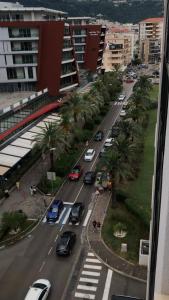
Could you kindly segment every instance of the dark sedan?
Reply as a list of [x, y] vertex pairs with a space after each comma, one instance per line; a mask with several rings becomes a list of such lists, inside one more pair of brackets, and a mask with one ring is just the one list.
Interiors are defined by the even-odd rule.
[[65, 231], [60, 237], [56, 247], [56, 254], [60, 256], [64, 256], [72, 254], [71, 253], [76, 240], [76, 234], [74, 232], [70, 231]]
[[99, 132], [98, 130], [94, 137], [94, 141], [102, 141], [102, 140], [104, 136], [104, 135], [103, 131], [99, 130]]
[[72, 209], [69, 216], [69, 221], [73, 224], [79, 223], [80, 222], [83, 215], [84, 209], [84, 205], [80, 202], [76, 202], [78, 203], [74, 203], [72, 207]]
[[83, 180], [84, 184], [93, 184], [95, 181], [96, 176], [95, 172], [91, 171], [89, 171], [85, 173], [84, 178]]

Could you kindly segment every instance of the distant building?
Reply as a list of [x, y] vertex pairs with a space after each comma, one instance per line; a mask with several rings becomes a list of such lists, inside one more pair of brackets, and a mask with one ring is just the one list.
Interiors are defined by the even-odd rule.
[[106, 71], [110, 71], [115, 69], [119, 69], [124, 70], [126, 67], [131, 61], [133, 57], [134, 49], [134, 40], [132, 35], [127, 28], [124, 28], [120, 29], [116, 27], [112, 27], [111, 29], [110, 27], [106, 34], [106, 45], [103, 58], [103, 67]]
[[163, 29], [163, 17], [159, 17], [161, 18], [149, 18], [144, 20], [140, 22], [139, 27], [139, 52], [140, 58], [145, 64], [150, 63], [154, 64], [159, 62], [161, 58], [162, 45]]
[[96, 24], [94, 19], [93, 19], [89, 17], [70, 17], [66, 20], [69, 22], [71, 29], [75, 50], [75, 54], [76, 58], [79, 68], [86, 69], [92, 72], [96, 72], [100, 70], [102, 65], [102, 61], [105, 41], [106, 28], [105, 26]]

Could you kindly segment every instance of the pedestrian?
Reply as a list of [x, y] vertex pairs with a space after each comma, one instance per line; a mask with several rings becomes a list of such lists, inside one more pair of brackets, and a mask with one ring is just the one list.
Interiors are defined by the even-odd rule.
[[94, 221], [92, 222], [94, 231], [95, 231], [97, 223], [96, 220], [92, 220]]
[[101, 225], [100, 222], [97, 222], [97, 229], [100, 229]]
[[16, 183], [16, 187], [19, 192], [20, 186], [20, 182], [18, 180]]
[[96, 189], [95, 195], [98, 196], [100, 195], [99, 189]]
[[34, 195], [33, 186], [30, 186], [30, 193], [32, 197]]
[[35, 195], [37, 191], [36, 187], [34, 185], [33, 187], [33, 195]]
[[9, 197], [9, 193], [8, 189], [5, 189], [4, 194], [5, 194], [5, 198], [8, 198]]
[[86, 147], [90, 146], [89, 145], [88, 139], [86, 142]]

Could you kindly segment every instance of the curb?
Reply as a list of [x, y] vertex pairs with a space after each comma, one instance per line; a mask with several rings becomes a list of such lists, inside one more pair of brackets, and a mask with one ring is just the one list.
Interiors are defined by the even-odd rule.
[[[89, 220], [87, 227], [87, 231], [86, 236], [89, 247], [90, 247], [96, 256], [105, 266], [109, 268], [113, 271], [119, 274], [128, 278], [136, 280], [143, 283], [146, 283], [147, 281], [138, 277], [130, 275], [127, 274], [122, 271], [119, 270], [111, 266], [104, 261], [95, 251], [92, 247], [90, 243], [89, 234], [88, 235], [90, 221]], [[108, 250], [113, 253], [113, 251], [108, 248], [103, 241], [101, 237], [101, 242], [103, 243], [107, 250]], [[109, 204], [110, 203], [111, 195], [110, 195], [107, 206], [105, 210], [106, 211], [107, 211]], [[106, 214], [105, 212], [104, 218], [102, 224], [103, 224], [105, 218]], [[92, 215], [91, 213], [90, 220], [91, 220]], [[101, 229], [100, 231], [100, 238], [101, 236]], [[95, 209], [96, 201], [95, 203], [94, 207]], [[100, 227], [102, 228], [103, 225]], [[122, 260], [126, 261], [125, 259]], [[131, 265], [133, 264], [131, 263], [130, 263]], [[129, 263], [128, 260], [127, 262]]]

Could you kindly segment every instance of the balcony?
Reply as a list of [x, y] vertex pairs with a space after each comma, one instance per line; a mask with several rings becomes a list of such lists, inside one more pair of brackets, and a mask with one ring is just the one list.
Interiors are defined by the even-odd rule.
[[61, 64], [65, 64], [73, 62], [75, 59], [73, 57], [72, 59], [62, 60]]
[[64, 52], [68, 52], [73, 50], [73, 47], [66, 47], [68, 48], [65, 47], [61, 50]]
[[65, 86], [60, 89], [59, 88], [59, 92], [61, 92], [69, 90], [74, 88], [78, 86], [80, 84], [77, 83], [72, 84], [70, 85], [71, 84], [66, 84]]
[[65, 78], [66, 77], [75, 75], [77, 72], [78, 71], [73, 71], [71, 70], [66, 73], [64, 73], [59, 77], [61, 78]]

